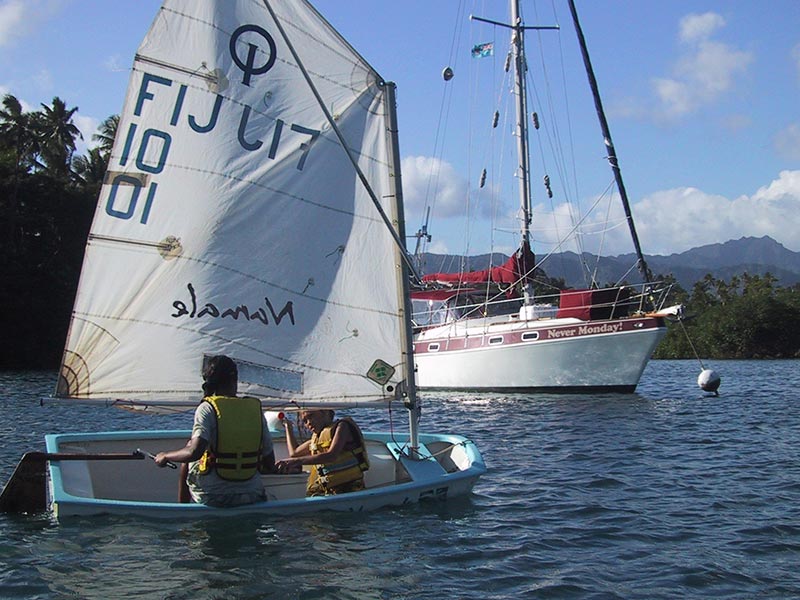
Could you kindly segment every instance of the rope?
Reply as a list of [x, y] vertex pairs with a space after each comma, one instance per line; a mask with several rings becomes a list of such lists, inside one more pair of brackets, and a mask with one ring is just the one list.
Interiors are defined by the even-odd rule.
[[686, 338], [700, 365], [702, 371], [706, 369], [690, 337], [689, 336], [681, 317], [678, 317], [678, 323], [680, 324]]

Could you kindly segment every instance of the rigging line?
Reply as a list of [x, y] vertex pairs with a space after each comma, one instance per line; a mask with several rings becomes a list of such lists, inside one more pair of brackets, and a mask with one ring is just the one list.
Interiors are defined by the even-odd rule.
[[[562, 153], [562, 176], [565, 187], [571, 182], [573, 187], [571, 194], [580, 215], [580, 194], [575, 151], [574, 131], [571, 117], [570, 96], [568, 92], [565, 59], [562, 36], [558, 36], [558, 51], [565, 118], [567, 131], [569, 156], [572, 170], [572, 178], [568, 177], [569, 169], [567, 168], [568, 162], [566, 158]], [[578, 253], [582, 254], [585, 249], [582, 238], [578, 237], [576, 241]], [[558, 17], [555, 4], [551, 2], [555, 20], [558, 21]], [[569, 203], [570, 213], [572, 213], [572, 207]], [[571, 214], [573, 221], [575, 216]]]
[[[566, 238], [562, 240], [559, 240], [543, 259], [537, 261], [533, 268], [528, 271], [526, 275], [533, 273], [535, 269], [540, 267], [545, 261], [557, 251], [561, 249], [562, 245], [566, 242]], [[567, 237], [572, 236], [586, 218], [588, 217], [589, 213], [585, 214], [577, 224], [575, 225], [569, 233]], [[592, 206], [593, 209], [601, 199], [599, 197]]]
[[626, 272], [619, 278], [615, 284], [615, 287], [620, 286], [625, 279], [637, 266], [635, 263], [634, 265], [630, 266]]
[[[401, 256], [415, 279], [419, 281], [421, 278], [418, 273], [412, 259], [408, 254], [405, 243], [394, 228], [391, 221], [382, 206], [376, 194], [352, 153], [343, 134], [337, 125], [299, 56], [294, 46], [268, 0], [263, 0], [264, 5], [267, 9], [287, 46], [326, 119], [339, 140], [342, 148], [350, 161], [359, 179], [363, 185], [399, 250]], [[377, 84], [380, 88], [388, 84], [382, 80]]]
[[[543, 44], [543, 38], [539, 34], [539, 50], [541, 61], [542, 76], [546, 102], [539, 96], [539, 89], [531, 73], [526, 74], [529, 84], [526, 89], [532, 89], [534, 97], [539, 107], [548, 109], [551, 119], [542, 119], [546, 138], [554, 161], [554, 166], [561, 181], [564, 185], [564, 197], [570, 220], [574, 224], [576, 219], [570, 191], [566, 184], [568, 180], [566, 165], [565, 154], [559, 131], [559, 124], [556, 115], [555, 105], [551, 91], [552, 87], [550, 82]], [[544, 173], [548, 173], [548, 167], [541, 136], [537, 136], [539, 147], [539, 157]], [[556, 228], [556, 236], [560, 240], [558, 220], [554, 218], [554, 224]], [[554, 201], [549, 199], [551, 211], [554, 215]], [[581, 248], [578, 242], [578, 250], [580, 255]], [[564, 92], [565, 100], [567, 95], [565, 88]], [[569, 124], [569, 114], [567, 120]]]
[[[590, 283], [594, 285], [597, 284], [597, 276], [600, 265], [600, 261], [609, 229], [605, 226], [602, 231], [597, 251], [597, 258], [595, 261], [594, 269], [592, 273]], [[609, 193], [605, 218], [605, 224], [609, 223], [610, 219], [611, 206], [613, 198], [613, 193]]]
[[[590, 267], [585, 257], [585, 253], [581, 251], [579, 254], [581, 264], [585, 270], [584, 274], [585, 278], [588, 274], [589, 279], [588, 283], [590, 284], [595, 281], [596, 276], [599, 265], [596, 260], [595, 265], [594, 272]], [[608, 193], [613, 185], [612, 181], [598, 197], [594, 205], [588, 210], [587, 210], [584, 218], [588, 218], [588, 216], [594, 212], [594, 208], [599, 204], [600, 200], [609, 194], [609, 207], [610, 209], [610, 200], [612, 196]], [[600, 246], [602, 249], [602, 241]], [[598, 249], [598, 257], [600, 253]]]
[[[422, 214], [426, 214], [426, 209], [435, 209], [441, 175], [441, 161], [444, 151], [444, 140], [448, 127], [453, 95], [453, 86], [444, 80], [442, 96], [434, 141], [433, 158], [440, 162], [432, 164], [427, 181]], [[451, 44], [448, 66], [458, 64], [458, 58], [456, 52], [463, 29], [462, 20], [464, 5], [462, 0], [457, 11], [456, 23]], [[428, 245], [427, 238], [420, 243], [420, 252], [426, 252]], [[424, 224], [428, 224], [428, 216]]]

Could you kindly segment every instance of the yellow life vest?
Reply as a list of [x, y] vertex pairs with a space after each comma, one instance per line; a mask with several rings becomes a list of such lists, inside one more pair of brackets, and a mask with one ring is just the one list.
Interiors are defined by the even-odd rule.
[[327, 451], [330, 447], [337, 427], [344, 422], [348, 424], [355, 435], [357, 447], [343, 450], [335, 463], [320, 465], [312, 465], [308, 483], [308, 491], [321, 489], [327, 493], [335, 493], [337, 487], [357, 481], [363, 480], [363, 472], [369, 469], [369, 462], [363, 435], [353, 420], [348, 417], [335, 422], [322, 430], [319, 434], [313, 434], [311, 440], [309, 449], [312, 455], [319, 454]]
[[236, 481], [247, 481], [257, 473], [262, 450], [263, 420], [260, 401], [256, 398], [244, 397], [209, 396], [203, 399], [214, 408], [217, 422], [217, 431], [216, 440], [209, 445], [199, 462], [199, 474], [206, 474], [213, 468], [221, 479]]

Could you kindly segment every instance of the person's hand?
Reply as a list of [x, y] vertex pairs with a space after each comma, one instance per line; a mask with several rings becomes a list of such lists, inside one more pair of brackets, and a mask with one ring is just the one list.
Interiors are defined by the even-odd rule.
[[298, 473], [302, 471], [302, 467], [298, 460], [288, 458], [276, 462], [276, 468], [277, 472], [281, 474], [285, 474]]
[[156, 465], [163, 468], [167, 465], [168, 460], [165, 452], [159, 452], [153, 459]]

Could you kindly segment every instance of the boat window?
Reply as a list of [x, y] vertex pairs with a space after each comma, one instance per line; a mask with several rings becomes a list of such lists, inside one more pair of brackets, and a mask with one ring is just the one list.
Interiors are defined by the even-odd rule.
[[412, 319], [414, 326], [421, 327], [433, 326], [442, 324], [446, 322], [446, 310], [445, 303], [441, 301], [429, 300], [412, 300]]
[[439, 343], [432, 343], [428, 345], [428, 351], [433, 352], [438, 351], [440, 346]]
[[494, 336], [489, 339], [489, 344], [491, 345], [495, 345], [502, 344], [503, 342], [503, 336]]
[[454, 297], [449, 301], [448, 310], [448, 320], [455, 320], [461, 318], [476, 318], [502, 316], [512, 314], [517, 314], [522, 304], [522, 299], [516, 298], [509, 300], [503, 295], [496, 299], [493, 299], [485, 294], [474, 294], [461, 295]]
[[538, 332], [524, 332], [521, 337], [522, 341], [529, 341], [536, 340], [540, 337]]
[[487, 304], [486, 307], [487, 316], [499, 316], [513, 314], [518, 314], [523, 302], [521, 298], [508, 299], [502, 298]]

